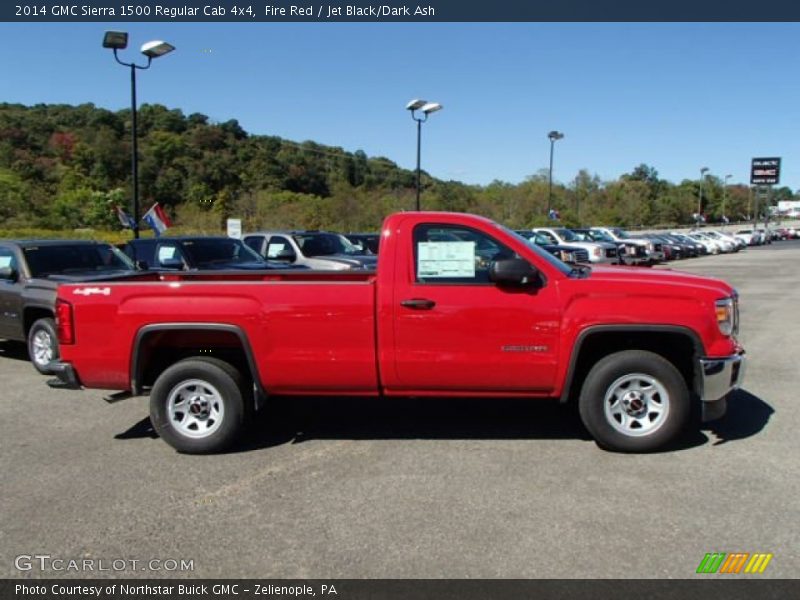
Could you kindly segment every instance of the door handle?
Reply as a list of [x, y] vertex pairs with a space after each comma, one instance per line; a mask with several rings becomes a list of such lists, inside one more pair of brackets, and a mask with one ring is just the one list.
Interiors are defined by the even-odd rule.
[[416, 298], [412, 299], [407, 299], [400, 302], [401, 306], [414, 309], [429, 310], [433, 308], [436, 303], [432, 300], [421, 298]]

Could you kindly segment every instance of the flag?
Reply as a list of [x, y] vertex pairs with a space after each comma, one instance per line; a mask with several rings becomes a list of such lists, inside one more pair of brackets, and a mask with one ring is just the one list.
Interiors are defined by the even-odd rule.
[[134, 229], [135, 225], [135, 222], [132, 217], [125, 212], [120, 206], [116, 206], [116, 213], [119, 220], [124, 229], [125, 228]]
[[144, 214], [143, 219], [149, 227], [153, 229], [157, 237], [169, 228], [172, 224], [167, 214], [157, 202]]

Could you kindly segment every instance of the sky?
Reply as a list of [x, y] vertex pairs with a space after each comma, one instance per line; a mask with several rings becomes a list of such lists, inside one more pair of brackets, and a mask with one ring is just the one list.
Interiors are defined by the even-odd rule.
[[496, 180], [517, 183], [549, 166], [549, 130], [566, 134], [555, 145], [553, 180], [569, 184], [581, 168], [609, 181], [643, 163], [655, 167], [661, 177], [673, 182], [699, 178], [702, 166], [719, 178], [731, 174], [730, 184], [749, 183], [750, 160], [755, 157], [782, 157], [781, 185], [800, 190], [800, 24], [606, 23], [152, 23], [0, 23], [0, 102], [92, 104], [114, 110], [130, 107], [130, 72], [114, 62], [112, 53], [100, 46], [105, 29], [129, 31], [129, 47], [119, 55], [126, 61], [143, 59], [137, 48], [154, 38], [171, 42], [178, 49], [137, 75], [138, 101], [207, 114], [214, 122], [235, 119], [251, 134], [276, 135], [294, 141], [308, 140], [388, 158], [409, 170], [416, 166], [416, 127], [404, 105], [417, 97], [444, 104], [422, 127], [422, 168], [437, 178], [484, 185]]

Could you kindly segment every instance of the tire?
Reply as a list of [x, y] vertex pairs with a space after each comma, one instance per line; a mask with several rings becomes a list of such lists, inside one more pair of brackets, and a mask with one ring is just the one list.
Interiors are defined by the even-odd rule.
[[[157, 379], [150, 393], [150, 416], [153, 427], [162, 439], [179, 452], [191, 454], [203, 454], [220, 452], [230, 447], [240, 436], [246, 424], [252, 399], [245, 380], [239, 371], [227, 362], [212, 357], [196, 357], [182, 360], [166, 369]], [[181, 411], [181, 404], [188, 407], [186, 411]]]
[[46, 374], [50, 373], [50, 365], [59, 358], [59, 350], [56, 330], [54, 320], [48, 317], [36, 320], [31, 327], [28, 333], [27, 340], [28, 353], [31, 361], [34, 367], [39, 373]]
[[608, 450], [622, 452], [649, 452], [662, 448], [680, 434], [689, 420], [691, 405], [689, 391], [683, 377], [673, 364], [655, 353], [638, 350], [628, 350], [610, 354], [597, 362], [586, 377], [579, 397], [579, 410], [582, 421], [600, 447]]

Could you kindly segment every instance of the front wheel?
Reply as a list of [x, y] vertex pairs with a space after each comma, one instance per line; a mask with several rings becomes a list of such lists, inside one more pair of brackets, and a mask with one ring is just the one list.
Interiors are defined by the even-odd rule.
[[27, 341], [28, 352], [33, 365], [39, 373], [48, 374], [51, 363], [58, 359], [59, 355], [59, 351], [57, 337], [54, 320], [48, 317], [39, 319], [35, 321], [28, 332]]
[[611, 354], [600, 360], [590, 371], [583, 385], [579, 400], [579, 411], [583, 422], [599, 446], [612, 451], [629, 452], [647, 452], [657, 450], [674, 439], [684, 427], [690, 415], [690, 396], [684, 379], [674, 365], [659, 355], [647, 351], [629, 350]]
[[247, 412], [244, 379], [236, 368], [221, 360], [208, 357], [199, 357], [182, 360], [165, 370], [157, 379], [151, 391], [150, 400], [150, 413], [153, 426], [164, 441], [180, 452], [198, 454], [219, 452], [228, 448], [235, 442], [244, 428]]

